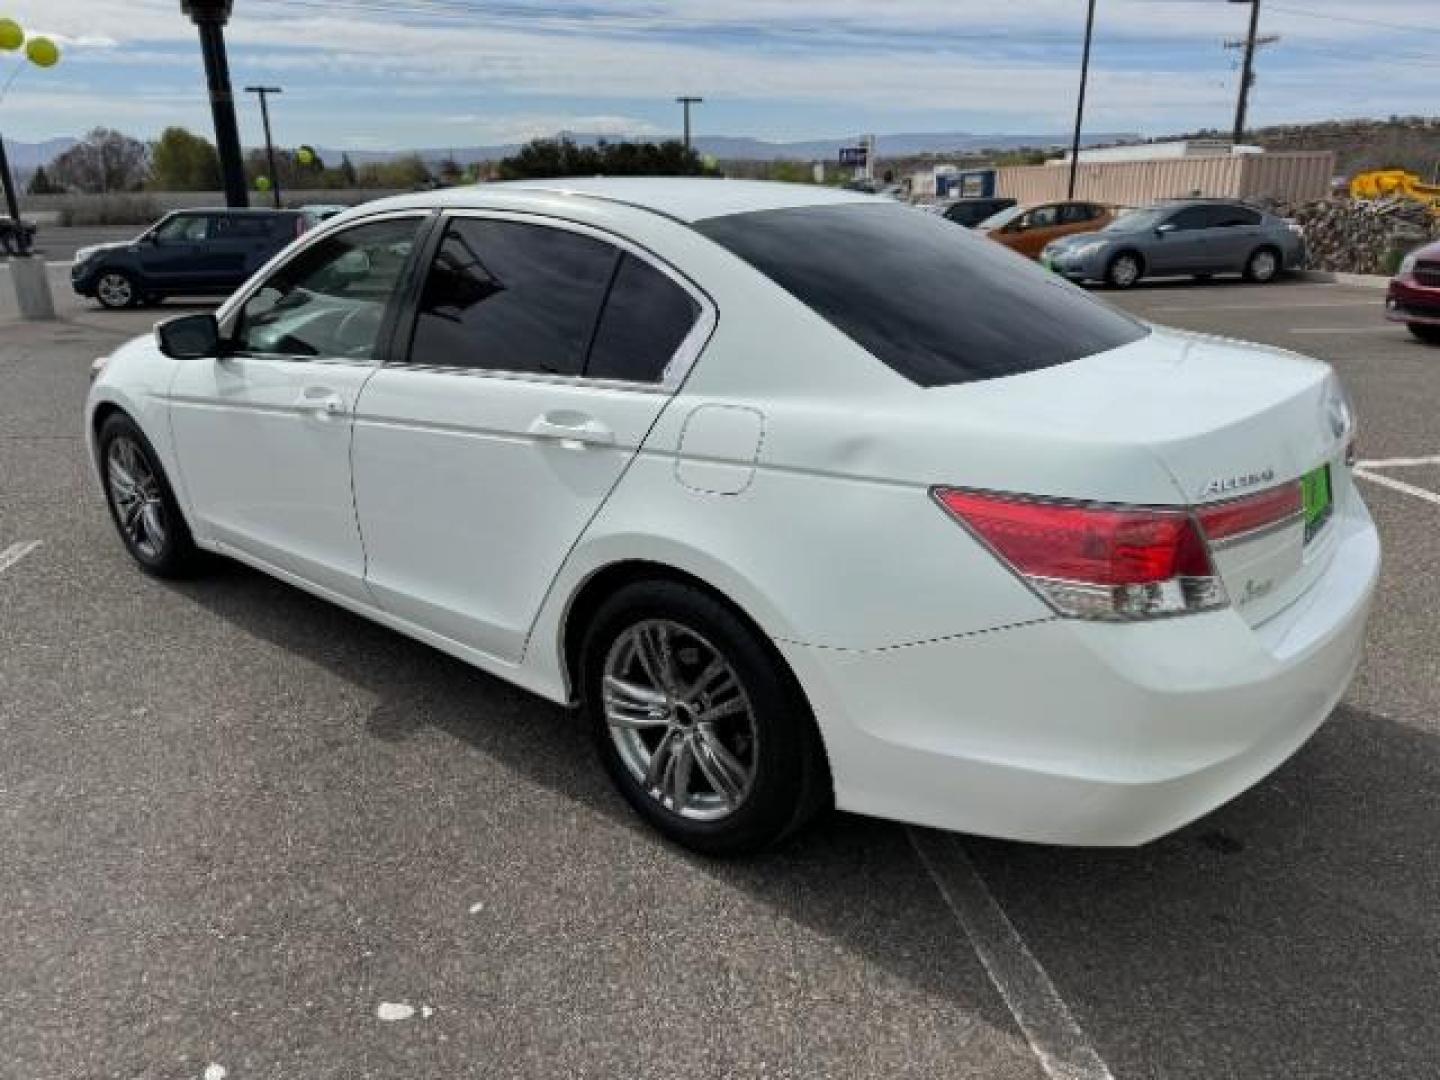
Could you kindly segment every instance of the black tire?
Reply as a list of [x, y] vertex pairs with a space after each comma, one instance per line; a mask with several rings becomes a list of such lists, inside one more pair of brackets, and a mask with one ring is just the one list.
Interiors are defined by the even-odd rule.
[[[101, 425], [97, 440], [101, 481], [112, 520], [126, 549], [143, 570], [159, 578], [181, 578], [191, 576], [204, 566], [202, 553], [197, 549], [174, 494], [152, 445], [139, 428], [127, 415], [118, 412], [110, 415]], [[122, 488], [125, 474], [135, 480], [146, 504], [139, 512], [125, 509], [137, 504]], [[140, 480], [131, 464], [136, 458], [148, 472], [148, 479]], [[130, 518], [134, 524], [127, 527], [125, 518]], [[125, 456], [134, 454], [128, 463]]]
[[121, 310], [139, 306], [143, 301], [143, 295], [135, 279], [129, 274], [123, 271], [108, 269], [101, 272], [96, 280], [96, 290], [95, 297], [102, 306], [111, 310]]
[[1112, 289], [1130, 289], [1141, 280], [1145, 271], [1144, 259], [1135, 251], [1121, 251], [1111, 258], [1105, 269], [1105, 281]]
[[1245, 265], [1244, 276], [1247, 281], [1257, 284], [1268, 284], [1278, 279], [1283, 271], [1283, 257], [1280, 251], [1274, 247], [1262, 246], [1251, 254]]
[[[731, 855], [759, 851], [796, 831], [830, 800], [831, 787], [818, 731], [802, 691], [774, 647], [727, 603], [702, 590], [674, 580], [649, 580], [626, 584], [603, 602], [586, 629], [579, 656], [580, 700], [600, 757], [613, 782], [638, 814], [672, 841], [707, 855]], [[725, 722], [734, 724], [727, 734], [718, 720], [708, 726], [726, 737], [735, 762], [750, 767], [749, 783], [735, 804], [724, 803], [719, 820], [698, 820], [682, 815], [637, 773], [644, 763], [628, 762], [621, 746], [626, 733], [614, 734], [607, 718], [605, 692], [607, 671], [640, 627], [668, 626], [677, 678], [698, 681], [692, 674], [716, 656], [730, 666], [749, 711]], [[670, 709], [671, 720], [648, 720], [649, 727], [634, 737], [653, 759], [672, 734], [683, 741], [686, 730], [679, 709]], [[698, 798], [720, 799], [720, 786], [711, 782], [695, 751], [686, 751]], [[706, 694], [702, 711], [688, 712], [695, 729], [713, 704]], [[683, 668], [688, 651], [692, 668]]]
[[1440, 325], [1416, 323], [1407, 323], [1407, 329], [1419, 340], [1430, 345], [1440, 345]]

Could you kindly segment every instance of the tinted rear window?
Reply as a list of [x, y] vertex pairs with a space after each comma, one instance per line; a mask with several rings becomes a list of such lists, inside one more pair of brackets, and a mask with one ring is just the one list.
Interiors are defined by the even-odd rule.
[[1012, 375], [1062, 364], [1139, 340], [1149, 333], [1145, 327], [992, 241], [952, 227], [936, 217], [898, 206], [860, 204], [765, 211], [699, 221], [695, 228], [758, 269], [896, 371], [922, 387], [951, 385]]

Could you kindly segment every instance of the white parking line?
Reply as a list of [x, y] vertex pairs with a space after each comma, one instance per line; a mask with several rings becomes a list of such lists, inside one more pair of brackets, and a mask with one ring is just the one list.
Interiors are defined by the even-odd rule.
[[1174, 305], [1160, 306], [1150, 310], [1158, 312], [1224, 312], [1263, 311], [1350, 308], [1379, 308], [1377, 301], [1372, 299], [1363, 301], [1337, 301], [1333, 302], [1290, 304], [1279, 302], [1264, 304], [1196, 305]]
[[1426, 457], [1392, 458], [1388, 459], [1363, 460], [1357, 463], [1357, 467], [1363, 469], [1412, 467], [1440, 465], [1440, 454]]
[[0, 572], [3, 572], [13, 566], [41, 545], [41, 540], [18, 542], [12, 544], [0, 551]]
[[1358, 467], [1353, 470], [1353, 475], [1367, 480], [1378, 485], [1416, 497], [1440, 507], [1440, 494], [1428, 490], [1385, 475], [1371, 472]]
[[1113, 1080], [1111, 1072], [1090, 1043], [1047, 974], [991, 894], [955, 836], [912, 828], [906, 830], [920, 859], [931, 876], [1025, 1036], [1047, 1076], [1060, 1080]]

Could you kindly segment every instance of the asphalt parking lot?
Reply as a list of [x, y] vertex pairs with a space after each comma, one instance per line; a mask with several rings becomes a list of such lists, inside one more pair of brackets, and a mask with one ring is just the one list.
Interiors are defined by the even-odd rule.
[[1111, 300], [1159, 322], [1301, 350], [1335, 363], [1358, 402], [1366, 496], [1382, 530], [1387, 560], [1366, 660], [1347, 699], [1307, 748], [1258, 788], [1180, 833], [1141, 850], [1077, 851], [952, 837], [836, 815], [783, 849], [750, 861], [710, 862], [666, 846], [634, 818], [597, 769], [576, 719], [442, 655], [236, 565], [179, 586], [146, 579], [126, 559], [90, 481], [78, 419], [90, 360], [155, 321], [155, 312], [106, 313], [64, 297], [59, 324], [9, 321], [10, 284], [0, 269], [0, 904], [0, 1078], [625, 1077], [1433, 1077], [1440, 1024], [1440, 617], [1440, 355], [1383, 320], [1377, 291], [1308, 283], [1145, 287]]

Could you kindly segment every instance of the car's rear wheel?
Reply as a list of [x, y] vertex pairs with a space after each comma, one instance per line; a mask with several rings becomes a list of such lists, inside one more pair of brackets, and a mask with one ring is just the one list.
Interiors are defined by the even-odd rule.
[[145, 571], [161, 577], [184, 577], [200, 567], [202, 556], [195, 546], [172, 489], [147, 438], [129, 417], [117, 412], [106, 419], [100, 429], [97, 441], [103, 486], [113, 521], [127, 550]]
[[581, 700], [602, 759], [616, 786], [639, 814], [672, 840], [706, 854], [733, 854], [765, 848], [800, 826], [824, 803], [828, 790], [818, 735], [804, 697], [773, 647], [728, 605], [704, 591], [676, 581], [658, 580], [627, 584], [601, 604], [585, 636], [580, 657]]
[[1407, 323], [1408, 330], [1419, 340], [1429, 344], [1440, 345], [1440, 325], [1417, 323]]
[[117, 310], [137, 306], [141, 300], [141, 295], [135, 283], [128, 274], [118, 271], [106, 271], [101, 274], [96, 283], [96, 298], [106, 309]]
[[1248, 281], [1259, 284], [1264, 284], [1274, 281], [1281, 273], [1282, 265], [1280, 253], [1273, 248], [1263, 247], [1253, 252], [1246, 264], [1244, 275]]
[[1131, 252], [1121, 252], [1111, 259], [1106, 269], [1106, 281], [1112, 288], [1125, 289], [1133, 287], [1142, 278], [1144, 271], [1143, 262], [1138, 254]]

